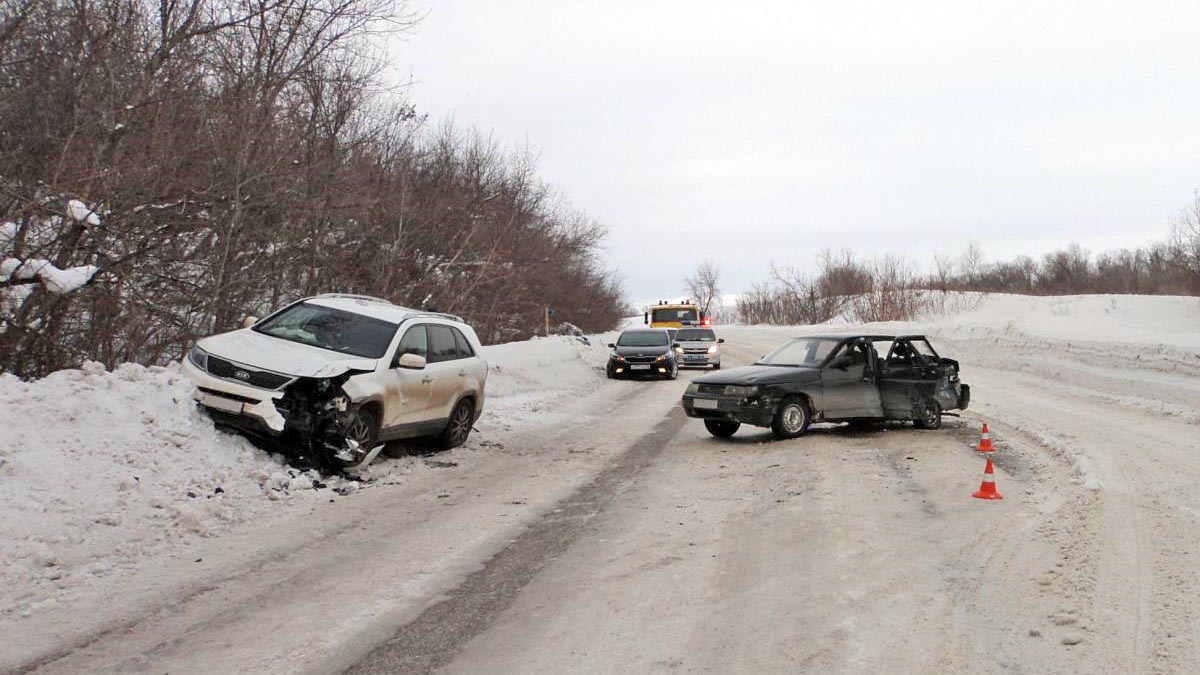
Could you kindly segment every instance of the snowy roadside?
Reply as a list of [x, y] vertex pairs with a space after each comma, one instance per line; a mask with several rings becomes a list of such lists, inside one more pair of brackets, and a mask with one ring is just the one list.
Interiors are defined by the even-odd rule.
[[[30, 383], [0, 374], [0, 501], [0, 562], [4, 615], [28, 616], [54, 603], [61, 590], [103, 581], [200, 537], [217, 537], [238, 525], [272, 513], [312, 509], [361, 488], [358, 483], [289, 468], [280, 456], [272, 456], [237, 435], [218, 432], [191, 400], [191, 385], [177, 369], [125, 364], [111, 372], [91, 362], [78, 370], [64, 370]], [[551, 417], [533, 416], [562, 395], [581, 394], [594, 387], [606, 352], [601, 335], [588, 346], [573, 338], [559, 337], [485, 347], [490, 369], [486, 409], [465, 451], [490, 449], [489, 432], [545, 423]], [[366, 475], [365, 487], [402, 481], [407, 474], [425, 468], [418, 459], [379, 460]]]

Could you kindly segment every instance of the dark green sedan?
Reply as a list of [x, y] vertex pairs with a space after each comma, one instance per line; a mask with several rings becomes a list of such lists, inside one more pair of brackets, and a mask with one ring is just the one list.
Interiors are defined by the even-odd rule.
[[959, 362], [939, 355], [923, 335], [839, 334], [794, 338], [751, 365], [695, 378], [683, 396], [682, 404], [687, 416], [704, 420], [707, 431], [718, 437], [730, 437], [744, 424], [771, 428], [777, 438], [792, 438], [802, 435], [812, 422], [851, 422], [912, 421], [918, 428], [939, 429], [944, 411], [966, 409], [970, 399], [970, 387], [959, 380]]

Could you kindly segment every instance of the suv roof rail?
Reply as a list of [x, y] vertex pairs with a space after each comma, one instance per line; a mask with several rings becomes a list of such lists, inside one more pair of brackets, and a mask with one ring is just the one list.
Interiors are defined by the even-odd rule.
[[394, 304], [387, 300], [373, 296], [358, 294], [334, 293], [324, 293], [314, 296], [317, 298], [326, 298], [331, 299], [335, 298], [359, 300], [374, 302], [391, 305]]
[[427, 311], [417, 311], [408, 315], [409, 318], [428, 317], [439, 318], [451, 320], [461, 323], [465, 323], [465, 321], [459, 316], [447, 313]]

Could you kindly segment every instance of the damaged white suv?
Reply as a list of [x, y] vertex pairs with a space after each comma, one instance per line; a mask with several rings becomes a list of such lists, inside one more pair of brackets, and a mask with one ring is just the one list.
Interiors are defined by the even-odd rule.
[[314, 462], [327, 468], [354, 469], [367, 465], [383, 447], [382, 441], [428, 437], [445, 449], [463, 444], [483, 409], [488, 368], [474, 330], [456, 316], [408, 309], [368, 296], [329, 294], [300, 300], [261, 320], [247, 319], [247, 328], [200, 339], [183, 365], [184, 372], [197, 386], [194, 397], [217, 422], [253, 433], [290, 439]]

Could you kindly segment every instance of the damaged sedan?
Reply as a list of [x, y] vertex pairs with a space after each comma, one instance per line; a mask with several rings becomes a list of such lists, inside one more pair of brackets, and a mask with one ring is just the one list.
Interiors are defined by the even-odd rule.
[[940, 356], [923, 335], [851, 335], [823, 335], [795, 338], [749, 366], [695, 378], [683, 396], [682, 405], [687, 416], [703, 420], [708, 431], [716, 437], [730, 437], [744, 424], [771, 428], [776, 437], [783, 439], [801, 436], [813, 421], [863, 423], [887, 421], [910, 421], [919, 428], [939, 429], [944, 412], [968, 408], [971, 388], [960, 380], [958, 361]]
[[329, 470], [355, 471], [369, 464], [389, 440], [428, 438], [444, 449], [464, 444], [483, 409], [488, 369], [475, 331], [456, 316], [404, 308], [374, 297], [328, 294], [300, 300], [261, 320], [247, 318], [245, 328], [199, 340], [183, 364], [184, 373], [196, 384], [195, 399], [216, 422], [255, 435], [281, 440], [300, 455], [299, 460]]

